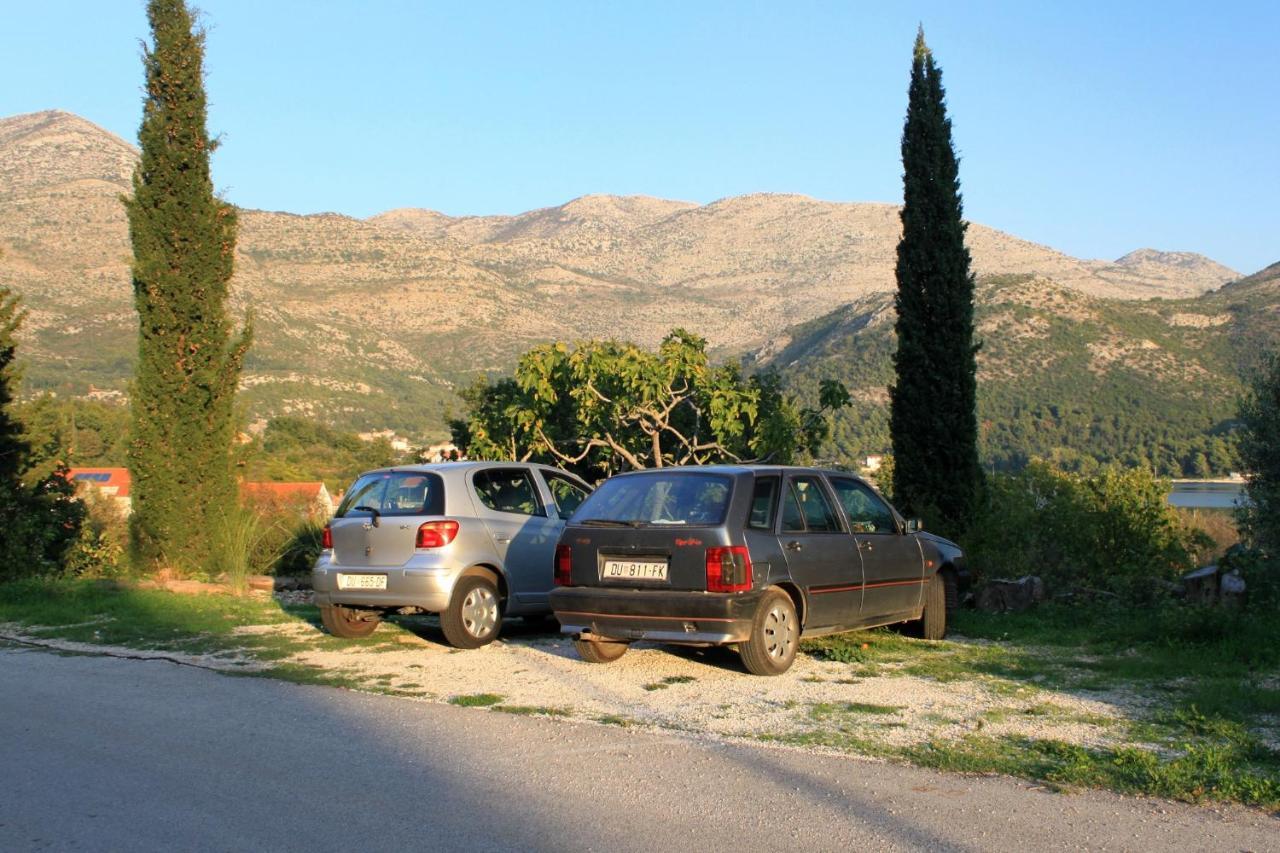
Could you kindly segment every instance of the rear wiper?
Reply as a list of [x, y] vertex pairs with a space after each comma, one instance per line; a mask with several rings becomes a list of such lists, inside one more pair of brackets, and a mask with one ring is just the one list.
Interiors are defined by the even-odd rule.
[[378, 527], [380, 523], [380, 512], [375, 508], [368, 506], [361, 505], [353, 508], [357, 511], [363, 511], [371, 513], [372, 517], [372, 523], [374, 527]]
[[585, 526], [618, 527], [637, 527], [641, 526], [642, 522], [634, 521], [626, 521], [611, 519], [592, 518], [580, 521], [575, 523]]

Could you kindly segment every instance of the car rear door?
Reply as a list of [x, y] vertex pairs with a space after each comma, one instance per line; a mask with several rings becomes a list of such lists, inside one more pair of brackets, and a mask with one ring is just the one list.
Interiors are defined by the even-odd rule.
[[832, 497], [822, 478], [815, 474], [789, 474], [784, 481], [778, 537], [792, 580], [804, 588], [808, 602], [808, 613], [805, 630], [848, 625], [857, 619], [863, 581], [862, 563], [855, 542], [844, 528]]
[[493, 466], [474, 470], [469, 477], [477, 513], [487, 528], [506, 574], [510, 598], [508, 611], [533, 610], [546, 607], [553, 582], [554, 549], [563, 525], [554, 510], [548, 512], [548, 496], [531, 468], [520, 466]]
[[914, 537], [905, 535], [891, 509], [870, 487], [855, 478], [834, 476], [829, 478], [843, 510], [861, 555], [865, 578], [861, 619], [868, 624], [881, 624], [917, 616], [920, 608], [924, 575], [924, 565], [920, 549]]

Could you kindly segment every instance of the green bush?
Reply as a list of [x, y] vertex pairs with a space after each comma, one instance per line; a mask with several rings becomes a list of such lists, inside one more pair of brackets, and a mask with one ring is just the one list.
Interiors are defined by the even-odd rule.
[[1206, 545], [1203, 534], [1185, 525], [1167, 501], [1170, 483], [1156, 478], [1149, 469], [1108, 466], [1092, 476], [1062, 472], [1043, 462], [1033, 462], [1019, 474], [995, 476], [989, 480], [977, 519], [964, 543], [971, 567], [979, 578], [1014, 577], [1031, 573], [1042, 577], [1051, 591], [1082, 589], [1107, 592], [1132, 601], [1149, 600], [1160, 595], [1163, 581], [1172, 581], [1194, 566], [1193, 553]]

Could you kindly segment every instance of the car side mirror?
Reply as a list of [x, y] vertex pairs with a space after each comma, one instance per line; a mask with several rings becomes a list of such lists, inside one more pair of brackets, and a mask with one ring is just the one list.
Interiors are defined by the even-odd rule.
[[921, 519], [910, 519], [906, 521], [905, 528], [906, 533], [910, 534], [917, 533], [924, 531], [924, 525]]

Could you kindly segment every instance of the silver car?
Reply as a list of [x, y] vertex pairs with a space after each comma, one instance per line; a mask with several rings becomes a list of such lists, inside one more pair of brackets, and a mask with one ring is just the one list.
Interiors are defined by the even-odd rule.
[[379, 469], [361, 475], [349, 490], [324, 533], [323, 550], [312, 573], [315, 596], [325, 628], [337, 637], [368, 637], [387, 612], [436, 612], [447, 642], [458, 648], [477, 648], [497, 638], [504, 616], [548, 616], [556, 545], [567, 519], [591, 490], [575, 476], [551, 467], [527, 463], [460, 462]]

